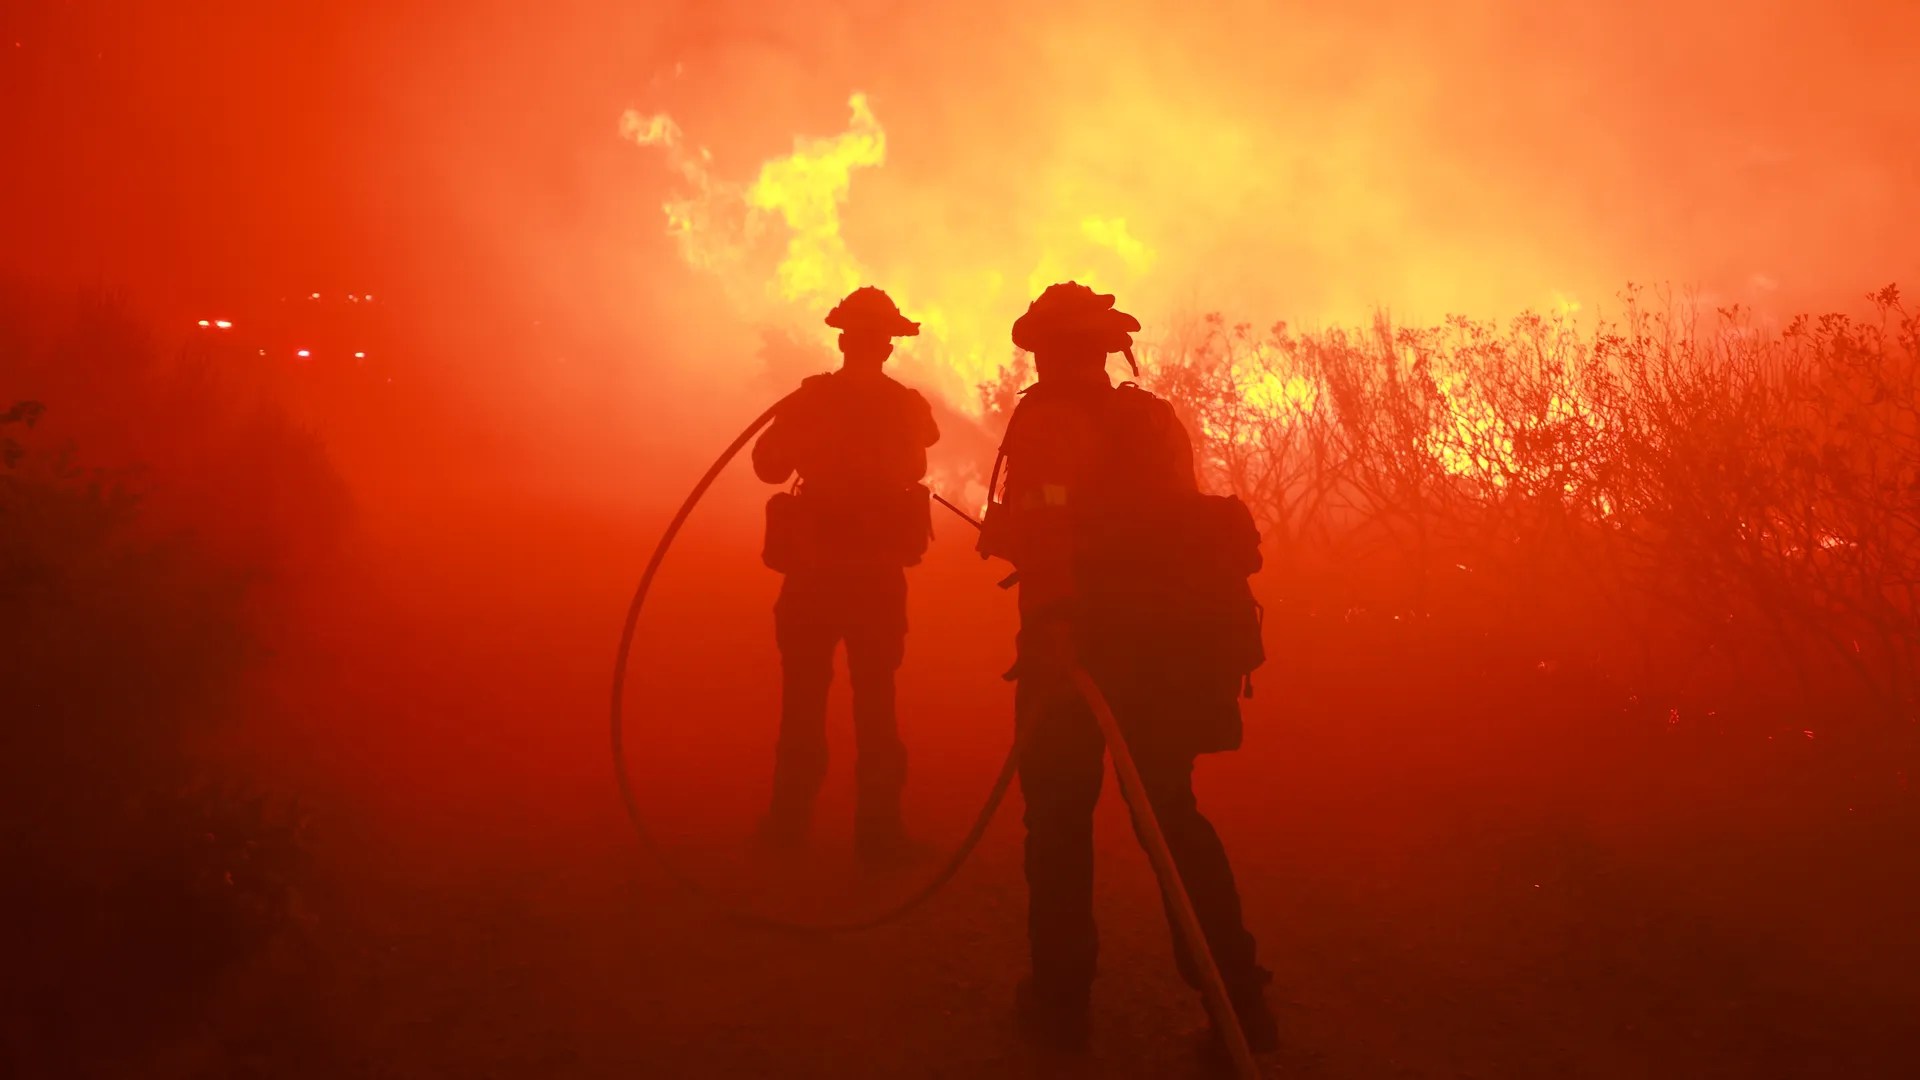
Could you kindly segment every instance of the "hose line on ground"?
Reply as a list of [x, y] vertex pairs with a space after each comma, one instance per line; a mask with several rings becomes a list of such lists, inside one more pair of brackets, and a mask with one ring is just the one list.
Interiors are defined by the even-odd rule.
[[1260, 1080], [1260, 1073], [1215, 960], [1153, 810], [1144, 785], [1123, 734], [1101, 690], [1084, 670], [1075, 666], [1069, 674], [1074, 686], [1089, 706], [1107, 744], [1115, 775], [1177, 926], [1199, 968], [1203, 995], [1216, 1027], [1221, 1033], [1238, 1080]]
[[678, 866], [649, 831], [637, 802], [626, 759], [623, 713], [626, 673], [641, 611], [656, 575], [674, 539], [702, 497], [724, 469], [795, 395], [789, 395], [772, 405], [740, 433], [699, 480], [668, 525], [645, 568], [626, 616], [615, 663], [611, 696], [611, 745], [616, 781], [625, 810], [643, 847], [677, 884], [696, 895], [733, 920], [758, 927], [809, 934], [838, 934], [875, 928], [898, 919], [920, 906], [953, 878], [985, 834], [1014, 777], [1026, 724], [1016, 722], [1016, 736], [989, 794], [965, 837], [940, 869], [921, 888], [882, 911], [857, 919], [834, 922], [810, 922], [786, 919], [750, 911], [719, 897]]
[[[944, 865], [918, 890], [888, 908], [865, 918], [835, 922], [812, 922], [784, 919], [747, 910], [719, 897], [678, 866], [653, 837], [638, 806], [626, 760], [623, 713], [626, 672], [643, 604], [672, 542], [712, 483], [747, 443], [796, 395], [789, 395], [768, 408], [734, 439], [697, 483], [670, 522], [646, 566], [627, 613], [616, 657], [611, 696], [611, 747], [617, 784], [625, 810], [643, 847], [673, 880], [734, 920], [758, 927], [809, 934], [838, 934], [876, 928], [908, 914], [935, 894], [954, 877], [985, 834], [1015, 775], [1022, 747], [1033, 725], [1030, 718], [1017, 715], [1015, 738], [987, 799], [968, 832]], [[1258, 1080], [1260, 1074], [1211, 951], [1123, 735], [1103, 694], [1085, 670], [1075, 667], [1070, 680], [1091, 709], [1108, 747], [1115, 773], [1175, 922], [1200, 970], [1203, 994], [1239, 1080]], [[941, 502], [970, 521], [971, 517], [941, 498]]]

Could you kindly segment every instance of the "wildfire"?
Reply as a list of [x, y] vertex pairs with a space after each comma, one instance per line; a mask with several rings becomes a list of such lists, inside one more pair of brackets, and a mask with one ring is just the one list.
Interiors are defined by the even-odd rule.
[[1156, 248], [1135, 233], [1124, 216], [1073, 213], [1045, 231], [1037, 258], [1022, 264], [1016, 255], [973, 259], [952, 251], [915, 252], [915, 235], [898, 235], [887, 264], [877, 266], [851, 249], [842, 228], [857, 172], [881, 168], [887, 162], [888, 134], [864, 93], [850, 96], [847, 130], [829, 137], [796, 136], [792, 153], [765, 161], [751, 182], [716, 176], [710, 152], [691, 143], [671, 116], [627, 111], [619, 121], [622, 137], [661, 152], [686, 189], [663, 204], [668, 230], [689, 265], [718, 277], [747, 317], [794, 326], [824, 342], [830, 339], [818, 319], [845, 294], [861, 284], [881, 284], [924, 329], [920, 338], [901, 342], [902, 361], [915, 379], [970, 416], [981, 411], [976, 386], [994, 377], [1013, 354], [1007, 330], [1028, 301], [1049, 283], [1072, 278], [1107, 290], [1137, 282], [1150, 273], [1156, 261]]
[[[764, 160], [750, 178], [724, 177], [712, 157], [669, 114], [626, 111], [618, 121], [621, 137], [662, 156], [680, 188], [662, 204], [667, 231], [688, 265], [719, 280], [744, 318], [826, 346], [832, 339], [820, 316], [859, 284], [880, 284], [923, 329], [920, 337], [900, 342], [899, 373], [965, 415], [981, 414], [980, 385], [994, 382], [1014, 355], [1007, 330], [1029, 300], [1052, 282], [1072, 279], [1115, 294], [1150, 325], [1140, 344], [1148, 361], [1172, 359], [1177, 340], [1156, 341], [1152, 318], [1175, 287], [1161, 278], [1161, 249], [1139, 222], [1157, 222], [1150, 193], [1128, 203], [1123, 188], [1092, 184], [1081, 173], [1036, 177], [1031, 205], [1023, 205], [1018, 220], [984, 219], [1011, 226], [977, 241], [960, 229], [923, 229], [921, 222], [942, 212], [934, 194], [898, 187], [877, 189], [879, 230], [862, 218], [858, 251], [845, 226], [849, 214], [866, 205], [862, 178], [888, 166], [889, 134], [866, 94], [848, 98], [849, 122], [838, 134], [794, 136], [791, 152]], [[1443, 473], [1501, 488], [1522, 475], [1519, 447], [1537, 427], [1576, 433], [1591, 428], [1592, 403], [1558, 396], [1523, 417], [1502, 410], [1472, 363], [1490, 345], [1478, 339], [1443, 345], [1441, 337], [1466, 324], [1451, 324], [1386, 344], [1399, 375], [1430, 388], [1421, 408], [1429, 424], [1421, 449]], [[1230, 375], [1234, 393], [1268, 425], [1289, 427], [1331, 407], [1335, 397], [1321, 375], [1294, 355], [1259, 345]], [[1547, 345], [1568, 334], [1583, 305], [1571, 291], [1556, 291], [1541, 330]], [[1245, 442], [1257, 434], [1245, 426], [1210, 430], [1203, 419], [1201, 437]], [[1525, 478], [1526, 487], [1545, 482], [1572, 495], [1576, 481], [1557, 475]], [[1180, 257], [1181, 235], [1159, 237]], [[984, 207], [982, 213], [1011, 214], [1003, 207]], [[1464, 356], [1469, 368], [1446, 366]]]
[[[905, 224], [883, 232], [878, 252], [855, 251], [842, 225], [855, 200], [857, 177], [887, 166], [889, 136], [867, 95], [855, 93], [848, 99], [849, 121], [838, 135], [794, 137], [791, 153], [765, 160], [749, 180], [721, 176], [710, 152], [691, 140], [670, 114], [627, 111], [619, 121], [621, 136], [661, 155], [680, 181], [680, 190], [662, 204], [667, 230], [688, 265], [717, 278], [745, 317], [827, 345], [832, 338], [819, 319], [842, 296], [861, 284], [881, 284], [923, 329], [921, 337], [900, 342], [901, 374], [968, 416], [982, 412], [977, 386], [995, 380], [1013, 355], [1007, 329], [1031, 298], [1053, 282], [1071, 279], [1120, 294], [1129, 308], [1139, 314], [1166, 285], [1154, 278], [1160, 251], [1126, 213], [1091, 213], [1073, 187], [1043, 186], [1039, 215], [1021, 230], [1029, 244], [946, 244], [924, 251], [922, 230]], [[1440, 402], [1427, 447], [1444, 471], [1500, 485], [1505, 478], [1487, 462], [1511, 458], [1514, 440], [1495, 411], [1460, 372], [1435, 371], [1431, 377]], [[1327, 400], [1327, 389], [1313, 373], [1265, 357], [1232, 375], [1239, 396], [1274, 423], [1290, 424], [1312, 413]], [[1580, 308], [1573, 296], [1554, 295], [1561, 319]], [[1244, 428], [1231, 436], [1203, 430], [1204, 437], [1253, 438]], [[1141, 346], [1148, 356], [1155, 352], [1152, 325]], [[886, 221], [913, 221], [889, 205]]]

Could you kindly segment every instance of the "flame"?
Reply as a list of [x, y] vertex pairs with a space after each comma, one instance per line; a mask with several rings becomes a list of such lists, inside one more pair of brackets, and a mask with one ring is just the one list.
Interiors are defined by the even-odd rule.
[[[891, 263], [877, 267], [851, 250], [842, 227], [857, 171], [880, 169], [887, 162], [888, 136], [865, 94], [853, 93], [848, 100], [850, 119], [845, 131], [826, 137], [796, 136], [791, 153], [764, 161], [751, 182], [716, 175], [710, 151], [691, 143], [671, 115], [628, 111], [620, 117], [620, 134], [640, 146], [660, 151], [685, 188], [662, 204], [668, 230], [688, 265], [717, 277], [744, 316], [830, 341], [818, 319], [858, 285], [873, 284], [885, 288], [908, 316], [922, 323], [921, 337], [901, 341], [901, 364], [909, 379], [941, 395], [951, 407], [972, 416], [982, 411], [977, 386], [993, 378], [1014, 353], [1008, 336], [1011, 322], [1046, 285], [1071, 278], [1107, 291], [1150, 275], [1158, 253], [1122, 216], [1064, 215], [1041, 235], [1038, 257], [1020, 266], [1018, 253], [973, 254], [913, 248], [919, 237], [899, 229]], [[778, 246], [780, 256], [768, 266], [770, 249]]]
[[866, 272], [848, 248], [841, 231], [841, 209], [847, 201], [854, 170], [880, 166], [886, 157], [886, 137], [863, 94], [856, 93], [848, 101], [853, 115], [847, 132], [826, 138], [796, 137], [793, 154], [766, 161], [751, 185], [715, 177], [709, 150], [689, 147], [679, 126], [666, 114], [643, 116], [630, 109], [621, 119], [621, 134], [641, 145], [662, 147], [672, 168], [692, 187], [691, 193], [663, 203], [669, 234], [675, 237], [686, 260], [694, 267], [730, 278], [739, 274], [774, 219], [784, 225], [790, 235], [769, 287], [779, 298], [822, 311], [865, 281]]
[[856, 93], [848, 101], [853, 115], [849, 130], [836, 137], [811, 139], [799, 138], [791, 156], [767, 162], [745, 196], [749, 208], [779, 215], [792, 232], [785, 254], [777, 269], [780, 294], [788, 300], [800, 301], [811, 307], [828, 306], [861, 285], [866, 275], [848, 249], [840, 229], [840, 209], [847, 201], [853, 170], [883, 165], [886, 153], [886, 138], [863, 95]]
[[[889, 134], [867, 95], [848, 97], [849, 120], [838, 134], [794, 136], [790, 152], [763, 161], [749, 179], [721, 176], [712, 157], [668, 113], [625, 112], [618, 123], [621, 136], [661, 156], [680, 183], [661, 205], [667, 229], [687, 265], [718, 280], [743, 317], [827, 346], [832, 337], [820, 317], [850, 290], [869, 283], [884, 288], [923, 332], [900, 343], [895, 373], [967, 416], [981, 415], [980, 385], [994, 381], [1015, 354], [1008, 336], [1011, 323], [1048, 284], [1071, 279], [1114, 294], [1149, 325], [1141, 348], [1154, 351], [1153, 314], [1193, 271], [1162, 263], [1193, 262], [1192, 245], [1163, 205], [1167, 192], [1104, 182], [1080, 164], [1041, 166], [1026, 175], [1013, 207], [1007, 198], [956, 207], [937, 192], [899, 183], [862, 187], [889, 164]], [[1507, 481], [1495, 463], [1514, 459], [1514, 433], [1464, 373], [1433, 371], [1439, 402], [1427, 448], [1445, 472], [1498, 485]], [[1270, 423], [1293, 424], [1320, 409], [1327, 389], [1312, 374], [1250, 358], [1249, 366], [1232, 374], [1237, 390]], [[1198, 142], [1211, 152], [1191, 154], [1193, 182], [1244, 176], [1234, 140], [1217, 133]], [[1382, 211], [1365, 192], [1320, 195], [1333, 219], [1367, 222]], [[1583, 308], [1572, 290], [1551, 293], [1551, 309], [1564, 321]], [[857, 251], [845, 227], [848, 214], [877, 206], [854, 233], [868, 247]], [[1580, 416], [1578, 404], [1554, 403], [1547, 420]], [[1084, 148], [1075, 142], [1070, 159], [1078, 163]], [[1173, 245], [1164, 261], [1158, 240]]]

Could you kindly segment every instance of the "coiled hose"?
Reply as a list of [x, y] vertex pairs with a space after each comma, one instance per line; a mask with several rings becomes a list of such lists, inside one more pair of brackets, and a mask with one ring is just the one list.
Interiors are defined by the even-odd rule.
[[[732, 441], [694, 487], [669, 524], [647, 564], [626, 615], [615, 663], [610, 704], [611, 747], [617, 785], [627, 814], [642, 845], [671, 878], [733, 920], [758, 927], [813, 935], [846, 933], [875, 928], [898, 919], [920, 906], [953, 878], [984, 836], [1012, 781], [1031, 722], [1017, 715], [1015, 737], [993, 786], [969, 830], [947, 861], [921, 888], [886, 909], [861, 918], [834, 922], [811, 922], [781, 918], [747, 910], [717, 895], [679, 867], [654, 839], [640, 811], [626, 761], [623, 709], [627, 667], [642, 607], [673, 540], [719, 474], [795, 395], [789, 395], [768, 408]], [[1076, 667], [1070, 673], [1071, 682], [1089, 705], [1107, 743], [1119, 784], [1141, 833], [1151, 863], [1180, 930], [1200, 968], [1203, 994], [1239, 1080], [1258, 1080], [1260, 1074], [1212, 954], [1118, 724], [1102, 693], [1087, 672]]]
[[1026, 725], [1016, 719], [1016, 736], [991, 790], [967, 834], [939, 870], [919, 889], [882, 911], [861, 918], [832, 922], [811, 922], [781, 918], [745, 909], [715, 894], [675, 863], [651, 834], [637, 803], [625, 753], [623, 706], [627, 668], [640, 614], [656, 575], [674, 539], [702, 497], [722, 471], [795, 395], [789, 395], [772, 405], [740, 433], [699, 480], [668, 525], [645, 568], [626, 615], [613, 673], [610, 722], [613, 763], [621, 801], [643, 847], [674, 881], [736, 922], [759, 927], [814, 935], [846, 933], [875, 928], [898, 919], [920, 906], [953, 878], [980, 842], [1005, 796], [1015, 774]]

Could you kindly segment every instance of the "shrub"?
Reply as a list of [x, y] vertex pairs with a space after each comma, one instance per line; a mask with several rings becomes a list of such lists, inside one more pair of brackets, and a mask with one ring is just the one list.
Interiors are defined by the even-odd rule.
[[9, 324], [0, 335], [0, 387], [27, 386], [45, 403], [21, 401], [0, 414], [0, 746], [0, 891], [9, 973], [0, 1000], [15, 1022], [17, 1067], [98, 1058], [136, 1061], [142, 1045], [181, 1033], [222, 977], [288, 928], [304, 866], [303, 818], [288, 798], [266, 795], [211, 761], [209, 739], [226, 725], [272, 721], [238, 714], [237, 679], [260, 654], [262, 629], [286, 609], [260, 599], [321, 566], [345, 524], [343, 491], [318, 443], [266, 403], [245, 400], [200, 357], [161, 361], [140, 324], [112, 303], [92, 297], [62, 332]]
[[[1801, 317], [1776, 334], [1760, 331], [1744, 309], [1725, 308], [1706, 319], [1628, 289], [1623, 319], [1585, 331], [1568, 319], [1526, 314], [1501, 325], [1455, 317], [1430, 328], [1397, 327], [1383, 316], [1366, 329], [1301, 333], [1281, 322], [1263, 333], [1209, 314], [1143, 351], [1145, 385], [1173, 401], [1193, 435], [1204, 483], [1247, 500], [1266, 533], [1270, 632], [1279, 655], [1373, 664], [1386, 639], [1418, 643], [1412, 662], [1575, 668], [1609, 682], [1621, 698], [1673, 719], [1724, 724], [1731, 717], [1860, 731], [1908, 730], [1914, 717], [1920, 588], [1920, 326], [1891, 286], [1871, 296], [1875, 318]], [[1003, 380], [981, 390], [989, 416], [1010, 395]]]

